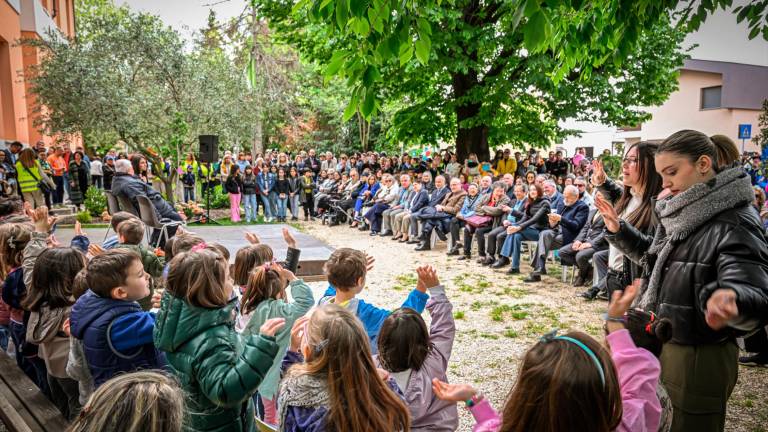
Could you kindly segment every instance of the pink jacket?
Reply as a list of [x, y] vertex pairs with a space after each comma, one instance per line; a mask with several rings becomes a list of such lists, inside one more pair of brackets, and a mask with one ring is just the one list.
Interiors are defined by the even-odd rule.
[[[621, 432], [656, 432], [659, 426], [661, 411], [661, 406], [656, 394], [656, 389], [660, 374], [660, 362], [649, 351], [636, 347], [627, 330], [621, 330], [609, 334], [606, 338], [611, 349], [611, 355], [617, 371], [623, 407], [623, 414], [621, 422], [616, 431]], [[493, 409], [486, 399], [469, 409], [477, 421], [472, 432], [496, 432], [501, 423], [499, 414]]]

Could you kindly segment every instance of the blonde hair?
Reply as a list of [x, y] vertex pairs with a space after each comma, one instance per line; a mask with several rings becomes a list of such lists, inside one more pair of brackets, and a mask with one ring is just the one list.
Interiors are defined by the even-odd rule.
[[162, 373], [150, 371], [140, 371], [138, 372], [119, 375], [103, 384], [93, 393], [77, 418], [67, 430], [69, 432], [100, 432], [104, 431], [119, 432], [139, 431], [146, 432], [177, 432], [182, 430], [185, 409], [183, 393], [175, 380]]
[[372, 358], [368, 337], [359, 320], [346, 309], [334, 304], [327, 304], [317, 308], [308, 322], [306, 338], [310, 351], [305, 364], [298, 364], [290, 368], [288, 372], [289, 376], [306, 374], [323, 377], [327, 382], [329, 397], [329, 409], [326, 422], [328, 430], [333, 430], [338, 432], [410, 430], [410, 415], [407, 407], [379, 376]]
[[28, 223], [9, 223], [0, 225], [0, 277], [5, 278], [11, 269], [21, 266], [23, 256], [23, 252], [26, 246], [31, 239], [31, 234], [34, 227]]
[[217, 308], [225, 306], [229, 301], [229, 297], [226, 288], [228, 281], [228, 263], [218, 250], [208, 248], [192, 252], [185, 252], [175, 256], [170, 263], [167, 278], [167, 291], [176, 297], [182, 299], [192, 306], [208, 308]]

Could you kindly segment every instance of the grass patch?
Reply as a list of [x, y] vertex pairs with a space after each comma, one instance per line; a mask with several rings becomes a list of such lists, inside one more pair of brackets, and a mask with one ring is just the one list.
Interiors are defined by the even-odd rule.
[[503, 335], [508, 338], [517, 338], [519, 335], [520, 334], [516, 331], [510, 328], [509, 328], [507, 329], [506, 329]]
[[461, 320], [465, 318], [465, 312], [461, 311], [455, 311], [453, 315], [455, 320]]
[[483, 332], [484, 333], [480, 333], [480, 337], [482, 338], [494, 340], [500, 339], [498, 338], [500, 337], [496, 334], [489, 333]]
[[453, 282], [459, 291], [474, 294], [480, 294], [493, 285], [489, 282], [483, 274], [475, 274], [463, 273], [453, 278]]
[[478, 301], [474, 301], [470, 306], [471, 310], [476, 311], [480, 310], [482, 307], [482, 302]]
[[489, 313], [491, 320], [499, 322], [504, 321], [506, 315], [515, 320], [522, 320], [528, 317], [529, 313], [527, 309], [529, 305], [525, 304], [509, 305], [504, 304], [504, 305], [495, 306]]
[[402, 274], [396, 277], [396, 281], [400, 284], [406, 286], [411, 286], [415, 287], [418, 281], [418, 277], [411, 273], [406, 273], [408, 274]]

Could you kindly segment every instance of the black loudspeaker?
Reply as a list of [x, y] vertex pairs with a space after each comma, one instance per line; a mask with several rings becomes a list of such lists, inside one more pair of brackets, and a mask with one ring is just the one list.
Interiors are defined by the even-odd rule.
[[218, 161], [218, 145], [219, 137], [216, 135], [199, 135], [199, 148], [198, 161], [205, 163], [213, 163]]

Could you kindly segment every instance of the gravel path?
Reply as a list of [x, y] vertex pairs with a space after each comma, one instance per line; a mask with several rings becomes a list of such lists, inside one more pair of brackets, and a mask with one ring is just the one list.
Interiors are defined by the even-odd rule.
[[[523, 275], [508, 276], [471, 261], [467, 263], [446, 255], [445, 243], [439, 242], [435, 250], [427, 252], [415, 252], [412, 246], [369, 235], [343, 226], [329, 227], [314, 222], [301, 224], [303, 229], [334, 247], [349, 247], [364, 251], [376, 259], [375, 267], [368, 275], [366, 288], [360, 296], [378, 306], [397, 308], [415, 284], [415, 268], [420, 265], [429, 264], [435, 267], [453, 305], [458, 329], [448, 373], [450, 382], [473, 382], [490, 400], [495, 408], [500, 409], [516, 377], [519, 362], [526, 350], [543, 334], [555, 328], [584, 331], [601, 340], [603, 334], [601, 316], [606, 310], [606, 302], [586, 302], [573, 296], [577, 289], [560, 282], [560, 266], [551, 264], [541, 283], [526, 284], [521, 281], [530, 267], [523, 265]], [[768, 369], [741, 368], [737, 386], [730, 401], [726, 431], [768, 431]], [[460, 409], [461, 414], [459, 431], [470, 431], [473, 424], [471, 417], [466, 410]], [[316, 296], [326, 284], [313, 284]]]

